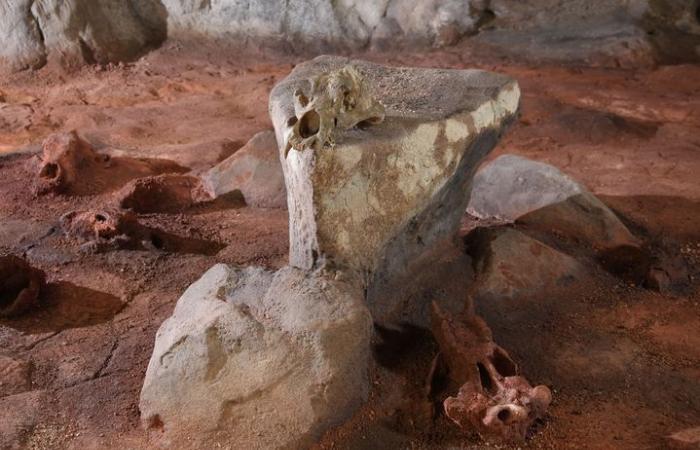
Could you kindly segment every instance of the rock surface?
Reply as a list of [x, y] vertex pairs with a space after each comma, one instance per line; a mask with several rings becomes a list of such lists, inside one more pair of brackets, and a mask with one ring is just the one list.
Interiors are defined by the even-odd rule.
[[557, 234], [591, 247], [604, 259], [609, 259], [611, 264], [623, 264], [621, 260], [645, 259], [642, 254], [641, 243], [610, 209], [584, 187], [552, 166], [513, 155], [503, 155], [487, 165], [475, 175], [472, 193], [467, 212], [481, 219], [493, 218], [522, 224], [528, 228]]
[[275, 208], [286, 208], [286, 190], [274, 132], [270, 130], [257, 133], [248, 143], [226, 159], [209, 170], [202, 178], [206, 191], [214, 198], [224, 196], [237, 190], [241, 192], [247, 205], [256, 207]]
[[139, 56], [149, 49], [159, 46], [167, 37], [166, 9], [159, 0], [140, 0], [136, 2], [124, 2], [105, 0], [9, 0], [0, 5], [0, 41], [3, 45], [0, 51], [0, 67], [12, 70], [40, 67], [53, 58], [62, 64], [87, 63], [103, 63], [130, 60]]
[[477, 282], [474, 287], [474, 295], [477, 300], [496, 301], [520, 299], [535, 295], [555, 292], [585, 278], [587, 273], [585, 267], [575, 259], [549, 246], [514, 229], [506, 227], [478, 229], [469, 236], [468, 250], [473, 257], [476, 270]]
[[[448, 205], [453, 199], [447, 198], [456, 185], [467, 188], [475, 165], [489, 152], [497, 135], [514, 115], [518, 108], [519, 94], [517, 83], [507, 77], [480, 71], [453, 71], [433, 69], [392, 68], [338, 57], [320, 57], [296, 67], [292, 74], [276, 86], [270, 95], [270, 110], [282, 156], [285, 177], [290, 193], [290, 260], [292, 265], [307, 269], [313, 267], [318, 259], [327, 257], [356, 269], [371, 270], [376, 267], [388, 243], [405, 229], [414, 218], [439, 203], [451, 216], [444, 225], [446, 229], [454, 229], [461, 212], [450, 214]], [[365, 128], [354, 128], [334, 136], [334, 143], [317, 150], [291, 151], [285, 156], [295, 114], [293, 92], [308, 87], [314, 74], [341, 69], [352, 65], [368, 80], [374, 95], [386, 108], [385, 122]], [[427, 229], [422, 241], [437, 240], [438, 230]], [[463, 96], [454, 96], [455, 91], [468, 92]], [[464, 188], [458, 195], [462, 202]]]
[[213, 39], [233, 43], [237, 46], [270, 47], [307, 54], [368, 48], [383, 49], [453, 45], [466, 36], [477, 34], [476, 47], [486, 46], [498, 53], [538, 61], [572, 62], [611, 66], [649, 65], [659, 61], [675, 62], [699, 60], [700, 27], [694, 2], [683, 0], [624, 0], [613, 2], [602, 0], [540, 0], [525, 2], [514, 0], [428, 0], [417, 2], [410, 0], [343, 0], [332, 2], [324, 0], [267, 1], [253, 0], [142, 0], [131, 2], [104, 0], [6, 0], [0, 7], [0, 66], [12, 70], [40, 67], [53, 58], [64, 64], [105, 62], [130, 60], [159, 45], [169, 36], [179, 39]]
[[[380, 321], [406, 309], [385, 303], [391, 296], [383, 295], [394, 290], [396, 276], [405, 276], [407, 267], [430, 249], [455, 237], [467, 200], [473, 173], [517, 112], [519, 103], [518, 83], [507, 77], [477, 70], [454, 70], [395, 68], [337, 57], [320, 57], [299, 66], [272, 90], [270, 97], [270, 112], [275, 129], [287, 185], [290, 223], [290, 265], [304, 269], [330, 264], [348, 268], [364, 277], [374, 318]], [[343, 70], [349, 66], [356, 70], [370, 89], [339, 91], [337, 101], [355, 105], [372, 104], [363, 96], [373, 97], [385, 107], [385, 119], [380, 123], [372, 122], [345, 130], [337, 127], [320, 147], [301, 148], [289, 141], [297, 132], [296, 126], [317, 112], [305, 110], [299, 117], [298, 98], [310, 95], [310, 86], [320, 81], [315, 76]], [[345, 123], [345, 117], [323, 118], [318, 122]], [[314, 125], [306, 132], [307, 139], [324, 130]], [[309, 105], [316, 101], [314, 97], [308, 97]]]
[[147, 428], [165, 431], [166, 438], [185, 446], [179, 438], [188, 437], [193, 448], [213, 448], [218, 444], [236, 443], [236, 448], [306, 448], [328, 427], [344, 420], [365, 400], [368, 392], [367, 370], [372, 322], [362, 298], [362, 292], [356, 285], [321, 272], [306, 272], [288, 266], [275, 273], [254, 267], [236, 269], [218, 264], [207, 272], [182, 295], [172, 315], [160, 328], [141, 394], [140, 409]]

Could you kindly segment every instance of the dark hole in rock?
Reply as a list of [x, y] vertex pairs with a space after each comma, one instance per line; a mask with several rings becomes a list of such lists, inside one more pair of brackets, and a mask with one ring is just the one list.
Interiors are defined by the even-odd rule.
[[510, 411], [507, 409], [503, 409], [498, 412], [497, 416], [500, 421], [505, 423], [510, 417]]
[[479, 374], [481, 384], [484, 390], [489, 391], [493, 386], [493, 384], [489, 373], [484, 365], [480, 363], [477, 363], [477, 367]]
[[515, 376], [517, 373], [517, 368], [514, 362], [500, 349], [495, 349], [494, 354], [492, 361], [493, 365], [497, 372], [504, 377]]
[[310, 110], [304, 114], [300, 120], [299, 132], [302, 138], [307, 138], [314, 135], [319, 132], [320, 124], [320, 117], [318, 113], [314, 110]]
[[296, 124], [298, 120], [297, 117], [293, 116], [287, 120], [287, 126], [291, 127]]
[[21, 291], [29, 287], [30, 281], [28, 276], [23, 272], [15, 272], [0, 282], [0, 306], [10, 305], [19, 295]]
[[100, 214], [96, 214], [95, 217], [95, 221], [101, 223], [106, 222], [107, 220], [107, 219], [104, 215]]
[[50, 179], [56, 178], [58, 174], [58, 165], [54, 163], [46, 163], [42, 168], [39, 174], [40, 177]]
[[152, 245], [157, 249], [162, 250], [164, 247], [164, 243], [162, 238], [155, 234], [151, 234], [150, 239]]

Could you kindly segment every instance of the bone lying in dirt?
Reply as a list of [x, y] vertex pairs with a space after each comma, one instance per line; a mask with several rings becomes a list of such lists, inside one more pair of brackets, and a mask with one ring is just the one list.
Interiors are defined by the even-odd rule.
[[461, 385], [456, 396], [449, 397], [443, 402], [446, 415], [461, 428], [475, 428], [481, 436], [488, 440], [506, 442], [522, 441], [535, 420], [543, 416], [551, 401], [551, 392], [546, 386], [540, 385], [533, 388], [525, 378], [519, 375], [518, 367], [507, 352], [493, 342], [491, 331], [482, 319], [472, 314], [453, 317], [433, 303], [432, 308], [432, 328], [441, 352], [440, 356], [448, 367], [450, 381]]

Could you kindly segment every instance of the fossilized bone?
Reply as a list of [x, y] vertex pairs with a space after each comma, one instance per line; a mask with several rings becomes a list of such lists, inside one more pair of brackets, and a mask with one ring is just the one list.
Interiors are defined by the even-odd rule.
[[285, 158], [291, 149], [302, 151], [310, 148], [315, 150], [334, 145], [338, 132], [355, 127], [380, 123], [384, 118], [385, 113], [384, 106], [371, 95], [369, 87], [363, 76], [351, 65], [338, 70], [322, 74], [311, 80], [311, 88], [308, 95], [298, 88], [294, 93], [295, 99], [294, 103], [295, 115], [288, 120], [287, 124], [290, 128], [285, 151]]
[[519, 375], [518, 367], [505, 350], [494, 343], [490, 329], [481, 318], [473, 314], [452, 317], [433, 302], [432, 312], [433, 332], [440, 348], [440, 356], [449, 368], [449, 378], [461, 386], [456, 396], [448, 397], [444, 402], [444, 409], [447, 416], [462, 428], [474, 427], [485, 439], [505, 442], [522, 441], [534, 421], [543, 416], [551, 401], [551, 392], [546, 386], [540, 385], [533, 388], [525, 378]]

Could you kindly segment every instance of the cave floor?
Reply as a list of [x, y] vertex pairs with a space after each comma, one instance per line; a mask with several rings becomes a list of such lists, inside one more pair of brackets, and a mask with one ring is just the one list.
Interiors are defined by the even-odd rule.
[[[295, 59], [267, 54], [248, 58], [213, 48], [193, 51], [175, 42], [133, 63], [102, 68], [88, 67], [69, 73], [48, 68], [0, 80], [0, 180], [0, 252], [22, 254], [47, 273], [49, 284], [42, 305], [20, 320], [0, 320], [0, 448], [149, 448], [149, 441], [139, 424], [138, 397], [156, 331], [186, 287], [215, 263], [281, 267], [287, 256], [287, 212], [243, 207], [195, 208], [179, 214], [146, 214], [139, 221], [179, 237], [224, 245], [215, 255], [205, 246], [194, 252], [120, 251], [82, 255], [68, 242], [50, 232], [63, 212], [104, 207], [113, 195], [109, 183], [96, 196], [35, 198], [30, 190], [32, 175], [26, 162], [50, 133], [75, 129], [100, 150], [131, 158], [166, 158], [197, 172], [227, 157], [257, 132], [271, 127], [266, 100], [271, 87], [292, 69]], [[492, 154], [515, 153], [552, 164], [587, 185], [640, 234], [678, 254], [690, 266], [692, 281], [685, 291], [663, 294], [603, 274], [564, 296], [545, 292], [502, 309], [477, 304], [499, 342], [520, 364], [529, 381], [550, 385], [555, 397], [547, 417], [521, 448], [665, 448], [669, 434], [700, 425], [700, 164], [700, 66], [673, 66], [634, 70], [521, 65], [456, 49], [425, 54], [358, 55], [391, 64], [460, 68], [475, 67], [508, 73], [521, 83], [523, 114]], [[317, 447], [325, 449], [426, 448], [483, 448], [478, 436], [457, 431], [443, 416], [427, 423], [408, 409], [397, 411], [389, 397], [401, 395], [408, 401], [418, 396], [436, 349], [429, 336], [418, 335], [393, 348], [395, 365], [373, 367], [371, 400], [350, 421], [326, 434]]]

